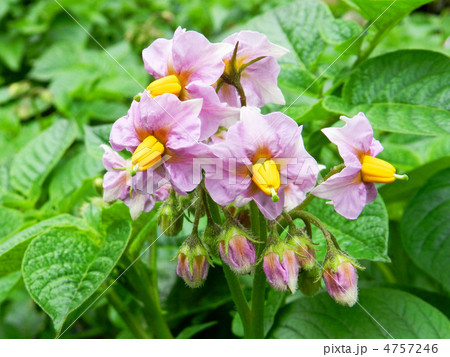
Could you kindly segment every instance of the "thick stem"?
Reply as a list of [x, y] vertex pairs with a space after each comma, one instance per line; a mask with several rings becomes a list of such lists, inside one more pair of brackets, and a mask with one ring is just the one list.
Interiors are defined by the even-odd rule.
[[[263, 268], [263, 259], [260, 259], [260, 261], [255, 268], [254, 278], [252, 292], [251, 322], [252, 330], [252, 338], [260, 339], [264, 338], [264, 307], [265, 297], [266, 279]], [[252, 231], [255, 236], [259, 238], [260, 241], [265, 242], [267, 241], [267, 230], [266, 221], [254, 202], [252, 201], [250, 205]], [[258, 258], [261, 254], [262, 247], [258, 247]]]
[[138, 264], [134, 264], [130, 269], [130, 282], [133, 286], [136, 291], [139, 295], [144, 305], [145, 312], [152, 327], [156, 338], [167, 339], [174, 338], [166, 322], [155, 298], [152, 291], [150, 290], [149, 283], [145, 282], [136, 266]]
[[237, 275], [233, 273], [227, 265], [223, 265], [224, 274], [228, 284], [233, 301], [240, 316], [243, 325], [244, 331], [244, 338], [251, 338], [251, 312], [247, 301], [244, 295]]
[[140, 323], [136, 319], [133, 314], [130, 313], [127, 307], [122, 301], [122, 300], [113, 289], [109, 289], [107, 296], [108, 301], [113, 307], [120, 316], [130, 330], [136, 338], [147, 339], [151, 337], [142, 329]]

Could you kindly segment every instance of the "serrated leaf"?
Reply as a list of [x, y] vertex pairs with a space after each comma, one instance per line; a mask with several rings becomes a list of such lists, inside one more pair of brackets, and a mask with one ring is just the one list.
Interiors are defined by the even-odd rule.
[[[306, 209], [320, 219], [330, 231], [334, 234], [342, 249], [346, 251], [356, 259], [364, 259], [387, 262], [390, 261], [387, 255], [387, 246], [389, 230], [388, 227], [388, 215], [383, 201], [379, 195], [376, 200], [365, 207], [357, 220], [348, 220], [336, 213], [332, 205], [326, 204], [326, 200], [316, 199]], [[318, 238], [316, 242], [323, 242], [323, 238]], [[324, 249], [321, 250], [323, 256]]]
[[450, 222], [449, 218], [450, 206], [450, 168], [439, 172], [429, 179], [411, 200], [404, 213], [401, 228], [403, 244], [405, 249], [408, 253], [413, 261], [423, 270], [440, 282], [447, 291], [450, 291], [450, 277], [448, 273], [448, 265], [450, 261], [450, 241], [448, 238], [450, 234]]
[[50, 200], [57, 203], [79, 188], [83, 183], [83, 181], [92, 177], [100, 173], [103, 169], [103, 165], [101, 159], [98, 159], [89, 155], [87, 151], [83, 148], [80, 152], [71, 158], [58, 168], [55, 172], [50, 183], [49, 192]]
[[0, 276], [2, 276], [20, 270], [24, 253], [31, 241], [40, 234], [45, 232], [54, 227], [65, 227], [70, 226], [88, 230], [88, 228], [82, 219], [69, 215], [64, 214], [45, 220], [25, 229], [18, 233], [10, 237], [5, 241], [0, 244]]
[[41, 235], [31, 243], [25, 254], [22, 269], [25, 284], [30, 294], [33, 298], [52, 319], [56, 330], [60, 330], [69, 313], [79, 306], [94, 293], [108, 276], [118, 261], [126, 247], [130, 233], [130, 224], [125, 221], [118, 221], [108, 227], [105, 239], [101, 247], [95, 244], [88, 235], [81, 231], [73, 228], [57, 228]]
[[0, 206], [0, 243], [2, 238], [12, 233], [22, 226], [24, 219], [22, 213], [16, 210], [11, 209]]
[[358, 338], [404, 338], [402, 339], [450, 338], [450, 322], [440, 311], [418, 298], [410, 294], [390, 289], [372, 288], [374, 289], [360, 289], [359, 300], [361, 307], [357, 305], [351, 308], [338, 305], [325, 292], [313, 298], [302, 298], [287, 305], [281, 310], [275, 325], [269, 337], [274, 338], [325, 338], [329, 339]]
[[32, 140], [15, 155], [12, 162], [10, 174], [12, 187], [27, 197], [37, 197], [39, 192], [40, 187], [44, 180], [76, 138], [77, 132], [77, 127], [73, 122], [61, 119], [55, 121], [52, 126], [45, 130]]

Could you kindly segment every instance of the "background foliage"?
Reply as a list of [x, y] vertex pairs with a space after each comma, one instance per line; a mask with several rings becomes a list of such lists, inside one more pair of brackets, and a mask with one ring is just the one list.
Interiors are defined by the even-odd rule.
[[132, 97], [150, 81], [140, 58], [140, 51], [158, 37], [170, 38], [177, 25], [201, 32], [216, 41], [241, 28], [262, 31], [275, 43], [290, 49], [290, 54], [282, 58], [279, 82], [288, 103], [287, 107], [267, 106], [267, 110], [284, 110], [304, 127], [307, 148], [320, 162], [330, 167], [340, 161], [336, 151], [320, 132], [321, 127], [333, 125], [341, 114], [351, 115], [364, 110], [386, 149], [379, 155], [410, 175], [409, 183], [397, 182], [380, 188], [381, 197], [366, 208], [358, 221], [350, 222], [340, 218], [321, 200], [307, 208], [319, 217], [336, 236], [341, 245], [368, 268], [360, 274], [360, 303], [386, 330], [381, 329], [358, 305], [351, 309], [336, 305], [325, 292], [311, 299], [298, 292], [291, 297], [271, 290], [267, 296], [265, 330], [270, 338], [382, 338], [391, 335], [397, 338], [450, 338], [449, 320], [450, 208], [450, 13], [442, 1], [412, 0], [395, 2], [377, 21], [378, 17], [393, 1], [340, 0], [261, 1], [140, 0], [96, 1], [60, 0], [73, 18], [53, 0], [24, 1], [8, 0], [0, 2], [0, 338], [51, 338], [63, 331], [62, 338], [89, 337], [119, 338], [151, 336], [129, 326], [150, 326], [138, 289], [132, 284], [134, 273], [158, 284], [158, 289], [146, 293], [158, 294], [173, 332], [181, 338], [242, 336], [242, 327], [236, 315], [221, 269], [212, 269], [204, 288], [189, 290], [175, 274], [175, 262], [170, 261], [189, 230], [188, 222], [179, 238], [161, 237], [132, 270], [103, 295], [103, 290], [159, 235], [153, 210], [130, 224], [128, 209], [121, 204], [106, 205], [101, 201], [102, 151], [98, 145], [107, 142], [112, 122], [126, 113]]

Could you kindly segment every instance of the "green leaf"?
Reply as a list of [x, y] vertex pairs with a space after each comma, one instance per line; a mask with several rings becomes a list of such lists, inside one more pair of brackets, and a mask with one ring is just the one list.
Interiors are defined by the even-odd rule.
[[108, 124], [103, 125], [95, 126], [84, 126], [85, 136], [85, 145], [88, 153], [92, 156], [97, 158], [101, 160], [103, 156], [104, 150], [99, 146], [103, 144], [109, 145], [109, 137], [112, 125]]
[[329, 9], [324, 3], [313, 0], [303, 0], [279, 7], [260, 16], [255, 17], [245, 25], [245, 29], [258, 31], [266, 34], [271, 41], [290, 50], [292, 52], [279, 60], [281, 64], [299, 64], [305, 69], [309, 70], [313, 69], [321, 52], [325, 46], [325, 42], [322, 38], [319, 30], [321, 26], [331, 23], [334, 19]]
[[82, 219], [69, 215], [65, 214], [42, 221], [12, 236], [0, 244], [0, 276], [3, 276], [12, 272], [19, 271], [21, 268], [22, 261], [25, 250], [33, 239], [40, 234], [46, 232], [50, 229], [56, 227], [79, 227], [77, 228], [88, 230], [88, 228]]
[[320, 34], [324, 41], [330, 44], [335, 45], [339, 45], [343, 43], [353, 39], [362, 33], [362, 30], [359, 25], [352, 21], [340, 19], [335, 19], [328, 23], [322, 23], [320, 27]]
[[418, 50], [406, 50], [389, 53], [369, 60], [356, 69], [344, 86], [341, 98], [331, 96], [324, 99], [323, 105], [326, 110], [351, 116], [363, 111], [371, 122], [374, 128], [386, 131], [408, 134], [432, 135], [450, 134], [450, 88], [448, 84], [450, 80], [450, 58], [440, 53]]
[[377, 156], [379, 158], [389, 162], [397, 169], [406, 171], [411, 170], [421, 165], [422, 161], [420, 156], [411, 148], [407, 147], [403, 145], [391, 143], [383, 143], [384, 150]]
[[450, 322], [440, 311], [416, 297], [407, 293], [389, 289], [374, 288], [372, 289], [360, 289], [360, 296], [359, 301], [361, 306], [356, 305], [351, 308], [338, 305], [325, 293], [319, 295], [314, 298], [302, 298], [287, 305], [281, 310], [275, 325], [270, 335], [271, 338], [325, 338], [329, 339], [358, 338], [390, 338], [389, 333], [393, 338], [414, 339], [419, 338], [423, 339], [430, 338], [450, 338]]
[[434, 1], [432, 0], [399, 0], [395, 1], [391, 0], [344, 0], [348, 3], [355, 6], [362, 15], [367, 19], [371, 21], [375, 21], [374, 26], [379, 29], [383, 29], [389, 26], [393, 26], [401, 21], [405, 17], [415, 9], [425, 4]]
[[0, 52], [0, 58], [10, 70], [17, 72], [20, 68], [20, 66], [25, 49], [25, 40], [19, 37], [5, 36], [0, 36], [0, 46], [2, 49]]
[[58, 168], [55, 172], [50, 183], [49, 192], [50, 200], [57, 203], [82, 186], [84, 180], [88, 179], [100, 173], [103, 169], [102, 160], [89, 155], [84, 147], [80, 152], [71, 158]]
[[382, 195], [386, 202], [392, 203], [392, 202], [409, 200], [426, 182], [431, 177], [441, 170], [450, 167], [450, 157], [445, 157], [438, 160], [434, 161], [408, 172], [409, 180], [407, 183], [401, 181], [397, 181], [390, 184], [382, 186], [379, 191]]
[[19, 211], [7, 208], [0, 206], [0, 243], [2, 238], [12, 233], [22, 226], [24, 222], [23, 214]]
[[20, 272], [16, 272], [2, 277], [0, 277], [0, 304], [7, 298], [9, 293], [17, 283], [21, 277], [21, 273]]
[[26, 196], [37, 197], [41, 186], [47, 176], [76, 138], [77, 132], [76, 125], [71, 121], [59, 119], [55, 121], [53, 125], [41, 133], [31, 141], [14, 156], [10, 171], [11, 183], [14, 189]]
[[[316, 199], [312, 201], [307, 210], [320, 219], [325, 225], [335, 236], [338, 241], [341, 248], [357, 259], [365, 259], [379, 261], [390, 262], [389, 258], [387, 254], [388, 230], [388, 215], [383, 201], [379, 195], [376, 200], [365, 207], [357, 220], [348, 220], [336, 213], [332, 205], [326, 204], [326, 200]], [[315, 239], [318, 242], [323, 242], [323, 238]], [[323, 255], [324, 250], [321, 246], [321, 254]]]
[[371, 103], [400, 103], [450, 110], [450, 88], [448, 84], [450, 80], [450, 58], [440, 53], [421, 50], [403, 50], [390, 53], [370, 59], [360, 66], [352, 75], [343, 88], [343, 99], [353, 105]]
[[30, 244], [25, 254], [22, 269], [25, 284], [31, 296], [52, 319], [56, 330], [60, 330], [69, 313], [74, 310], [93, 294], [108, 276], [118, 261], [126, 247], [130, 233], [130, 224], [125, 221], [118, 221], [108, 227], [105, 240], [101, 246], [96, 245], [87, 234], [74, 228], [57, 228], [41, 235]]
[[216, 325], [218, 321], [213, 321], [205, 323], [191, 326], [189, 326], [185, 328], [180, 332], [176, 338], [179, 339], [188, 339], [205, 330], [212, 326]]
[[403, 244], [406, 250], [414, 262], [423, 270], [440, 282], [447, 291], [450, 291], [450, 277], [448, 273], [448, 269], [450, 249], [450, 240], [448, 240], [450, 233], [450, 222], [449, 218], [450, 206], [450, 168], [439, 172], [429, 179], [413, 198], [408, 205], [403, 216], [401, 228]]

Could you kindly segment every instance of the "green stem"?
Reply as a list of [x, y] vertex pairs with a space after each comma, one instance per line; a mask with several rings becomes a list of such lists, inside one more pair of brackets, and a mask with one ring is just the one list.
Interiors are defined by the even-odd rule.
[[125, 323], [136, 338], [147, 339], [151, 337], [144, 331], [139, 323], [136, 319], [133, 314], [130, 313], [126, 305], [122, 301], [122, 300], [115, 291], [111, 288], [108, 292], [107, 297], [108, 301], [113, 307], [120, 316]]
[[156, 338], [166, 339], [167, 338], [174, 338], [165, 320], [158, 304], [152, 290], [151, 291], [148, 282], [145, 282], [141, 274], [137, 268], [137, 263], [132, 266], [130, 270], [130, 282], [133, 286], [136, 291], [139, 295], [144, 305], [145, 312], [152, 327]]
[[[298, 218], [309, 221], [311, 223], [320, 229], [329, 247], [334, 247], [335, 245], [335, 240], [327, 229], [318, 218], [311, 214], [307, 212], [295, 209], [291, 211], [290, 212], [290, 216], [294, 219]], [[339, 248], [338, 245], [337, 248]]]
[[244, 295], [237, 275], [233, 273], [227, 265], [223, 265], [224, 274], [228, 284], [233, 301], [240, 316], [244, 329], [244, 334], [245, 338], [249, 338], [251, 335], [251, 312], [247, 301]]
[[[264, 306], [265, 298], [266, 278], [263, 269], [263, 259], [259, 259], [259, 262], [255, 268], [252, 293], [251, 321], [252, 333], [251, 338], [260, 339], [264, 338]], [[250, 209], [252, 229], [253, 234], [262, 242], [267, 242], [267, 230], [266, 221], [254, 202], [252, 201], [250, 205]], [[258, 256], [259, 258], [262, 252], [262, 247], [258, 247]]]

